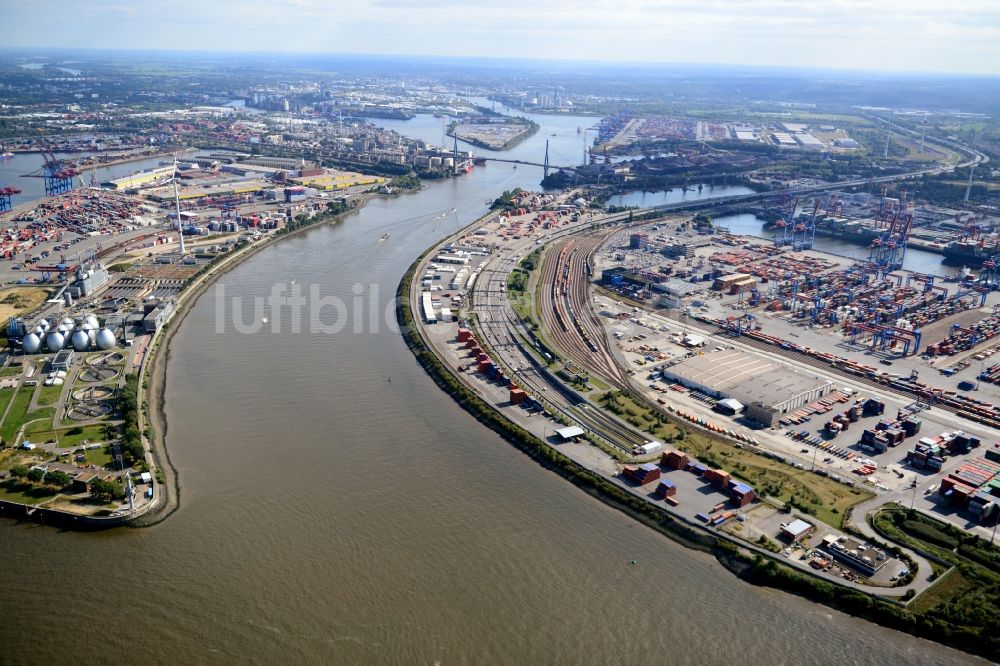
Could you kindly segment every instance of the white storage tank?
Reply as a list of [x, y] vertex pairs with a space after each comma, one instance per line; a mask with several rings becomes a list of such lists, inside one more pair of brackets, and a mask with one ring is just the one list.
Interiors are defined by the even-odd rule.
[[46, 338], [46, 346], [51, 351], [58, 351], [62, 350], [65, 344], [65, 339], [63, 335], [57, 331], [49, 333]]
[[73, 348], [78, 352], [82, 352], [88, 350], [91, 344], [91, 339], [86, 330], [78, 330], [73, 333], [71, 340]]
[[109, 350], [115, 347], [116, 341], [114, 333], [106, 328], [101, 330], [97, 333], [96, 342], [98, 347], [102, 350]]
[[32, 354], [37, 353], [41, 347], [41, 338], [35, 333], [29, 333], [22, 341], [22, 346], [25, 353]]

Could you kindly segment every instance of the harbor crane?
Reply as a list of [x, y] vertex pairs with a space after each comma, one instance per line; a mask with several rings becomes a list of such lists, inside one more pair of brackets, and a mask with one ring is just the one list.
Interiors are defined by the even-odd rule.
[[64, 193], [73, 189], [74, 179], [80, 175], [79, 170], [70, 162], [56, 158], [50, 149], [46, 148], [42, 152], [44, 162], [41, 168], [28, 174], [24, 174], [25, 177], [41, 177], [44, 181], [45, 195], [52, 196]]

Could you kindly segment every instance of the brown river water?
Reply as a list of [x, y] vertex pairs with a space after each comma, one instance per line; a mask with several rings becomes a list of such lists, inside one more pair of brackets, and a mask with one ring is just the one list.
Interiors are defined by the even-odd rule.
[[[659, 536], [544, 470], [461, 410], [424, 374], [382, 314], [407, 266], [434, 240], [483, 213], [483, 202], [508, 186], [536, 187], [540, 169], [490, 165], [458, 180], [431, 184], [425, 191], [392, 201], [376, 201], [338, 226], [325, 225], [280, 242], [247, 260], [222, 278], [228, 298], [266, 296], [276, 283], [294, 282], [351, 305], [346, 328], [335, 335], [312, 330], [307, 319], [296, 333], [285, 312], [254, 333], [238, 333], [225, 316], [219, 331], [216, 290], [206, 291], [186, 317], [171, 344], [166, 390], [167, 444], [181, 483], [180, 510], [156, 527], [87, 534], [1, 521], [0, 538], [6, 564], [0, 569], [0, 663], [123, 663], [686, 664], [958, 664], [978, 661], [960, 652], [867, 623], [779, 591], [746, 585], [709, 558]], [[529, 155], [555, 126], [575, 147], [578, 119], [558, 118], [518, 149]], [[365, 308], [352, 311], [358, 283]], [[378, 308], [366, 303], [376, 284]]]

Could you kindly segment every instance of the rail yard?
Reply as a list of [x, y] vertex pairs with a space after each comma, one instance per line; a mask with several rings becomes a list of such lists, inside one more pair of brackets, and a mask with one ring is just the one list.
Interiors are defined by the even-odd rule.
[[[570, 193], [559, 196], [524, 194], [511, 210], [494, 213], [428, 254], [411, 296], [422, 303], [422, 333], [454, 373], [509, 419], [535, 433], [574, 460], [691, 523], [719, 531], [747, 546], [741, 534], [780, 538], [763, 495], [784, 494], [775, 478], [799, 484], [800, 492], [873, 508], [894, 501], [988, 538], [999, 514], [993, 485], [1000, 433], [1000, 388], [986, 388], [991, 376], [985, 362], [995, 350], [1000, 298], [972, 275], [950, 281], [904, 271], [888, 262], [852, 260], [806, 248], [700, 229], [689, 214], [665, 210], [659, 217], [629, 224], [630, 215], [593, 212]], [[827, 531], [785, 553], [798, 564], [860, 585], [894, 587], [904, 578], [919, 589], [931, 583], [900, 565], [865, 572], [866, 562], [853, 563], [835, 547], [844, 514], [815, 505], [800, 516]], [[722, 496], [708, 504], [690, 491], [706, 482]], [[737, 462], [735, 468], [721, 469], [716, 447]], [[984, 376], [971, 390], [972, 358]], [[874, 538], [864, 520], [852, 520], [853, 526]], [[692, 466], [670, 467], [682, 455]], [[446, 288], [443, 273], [456, 274]], [[690, 472], [702, 479], [691, 487]]]

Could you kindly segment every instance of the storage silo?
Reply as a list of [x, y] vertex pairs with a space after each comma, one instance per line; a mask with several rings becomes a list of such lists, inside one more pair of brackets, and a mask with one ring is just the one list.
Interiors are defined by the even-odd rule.
[[86, 330], [78, 329], [73, 334], [71, 340], [74, 350], [81, 352], [88, 350], [91, 344], [91, 339]]
[[65, 338], [60, 332], [56, 331], [48, 334], [46, 338], [46, 346], [51, 351], [58, 351], [62, 350], [65, 344]]
[[109, 350], [115, 347], [116, 341], [114, 333], [109, 329], [106, 328], [99, 331], [97, 334], [96, 342], [98, 347], [102, 350]]
[[41, 347], [41, 338], [35, 333], [30, 333], [22, 339], [22, 346], [25, 353], [32, 354], [37, 353]]

